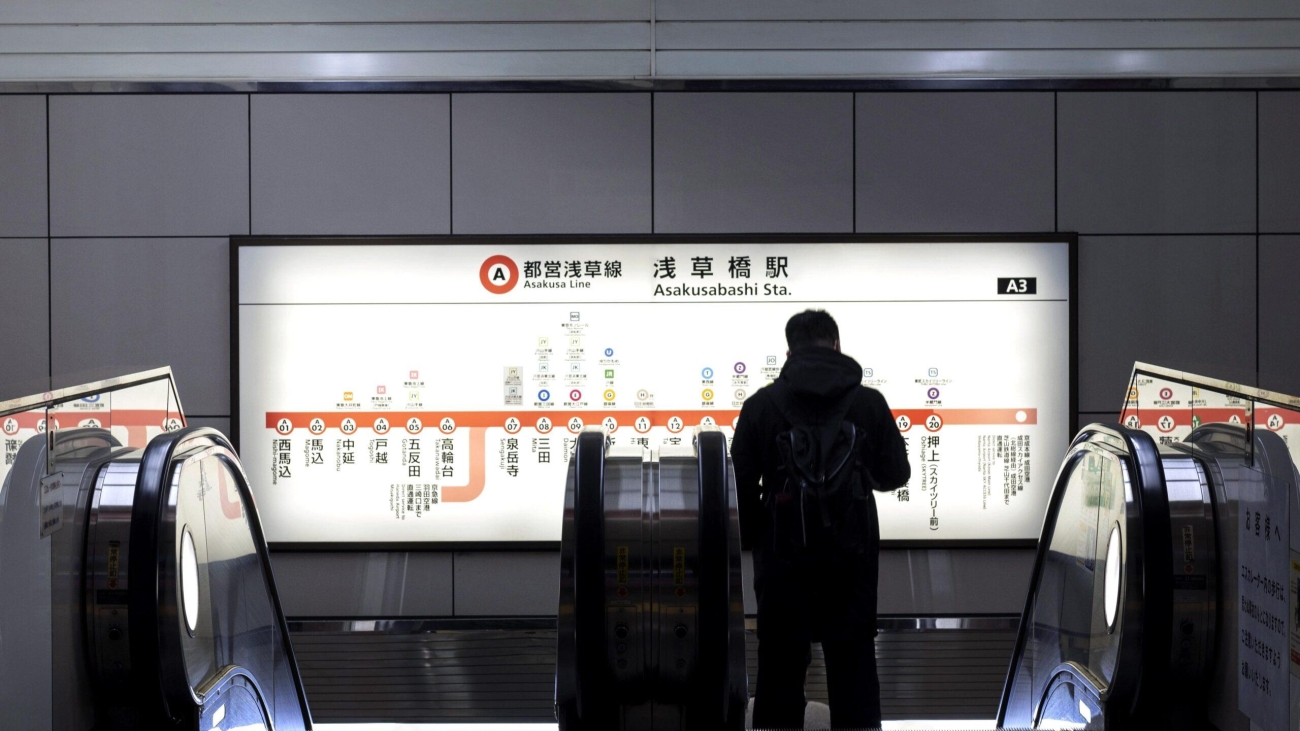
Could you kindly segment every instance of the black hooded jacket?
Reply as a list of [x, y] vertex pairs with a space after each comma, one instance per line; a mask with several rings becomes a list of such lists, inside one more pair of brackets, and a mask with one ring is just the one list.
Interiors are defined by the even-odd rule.
[[[867, 465], [882, 491], [894, 490], [905, 484], [911, 476], [905, 445], [885, 398], [878, 391], [861, 385], [863, 369], [854, 359], [830, 348], [812, 347], [791, 353], [777, 381], [785, 391], [790, 410], [795, 418], [805, 423], [823, 422], [847, 397], [852, 399], [846, 418], [864, 431], [868, 440], [870, 458]], [[775, 404], [772, 392], [775, 384], [756, 391], [742, 406], [731, 449], [736, 479], [743, 548], [750, 550], [765, 543], [770, 527], [771, 516], [762, 499], [764, 486], [775, 484], [780, 466], [775, 437], [792, 426]]]
[[906, 446], [884, 397], [878, 391], [861, 385], [862, 369], [855, 360], [832, 349], [819, 347], [798, 350], [790, 355], [776, 383], [754, 393], [743, 405], [731, 444], [743, 547], [753, 551], [760, 637], [775, 630], [811, 640], [869, 638], [876, 632], [879, 535], [874, 499], [868, 492], [869, 536], [865, 536], [866, 553], [855, 558], [812, 557], [790, 560], [772, 553], [772, 515], [764, 499], [764, 489], [778, 486], [780, 461], [775, 437], [792, 426], [776, 403], [779, 398], [786, 411], [803, 425], [826, 424], [847, 405], [846, 419], [861, 428], [867, 440], [866, 466], [882, 492], [904, 486], [910, 477]]

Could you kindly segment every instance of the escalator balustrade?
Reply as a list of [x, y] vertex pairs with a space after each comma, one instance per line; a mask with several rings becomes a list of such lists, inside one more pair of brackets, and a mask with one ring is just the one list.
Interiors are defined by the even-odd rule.
[[[0, 580], [20, 582], [39, 611], [24, 603], [0, 617], [0, 674], [9, 681], [1, 707], [6, 727], [65, 730], [163, 728], [215, 730], [246, 729], [310, 730], [311, 718], [269, 564], [269, 556], [245, 474], [227, 438], [210, 428], [183, 428], [156, 436], [142, 449], [126, 447], [106, 428], [77, 428], [26, 440], [6, 477], [0, 502]], [[42, 537], [36, 518], [42, 487], [57, 483], [64, 523], [58, 531]], [[22, 679], [22, 665], [34, 660], [50, 669]], [[35, 654], [14, 655], [25, 638]]]
[[1181, 442], [1158, 445], [1148, 433], [1120, 426], [1095, 424], [1080, 431], [1067, 453], [1050, 500], [1019, 633], [998, 711], [998, 727], [1120, 729], [1244, 728], [1236, 703], [1236, 582], [1231, 569], [1236, 566], [1236, 532], [1231, 510], [1248, 484], [1297, 485], [1297, 472], [1283, 441], [1275, 434], [1222, 423], [1198, 426]]
[[742, 729], [747, 696], [739, 534], [734, 480], [723, 434], [716, 429], [700, 428], [691, 445], [654, 451], [612, 446], [599, 429], [580, 434], [569, 471], [561, 548], [561, 575], [556, 687], [556, 713], [561, 729]]

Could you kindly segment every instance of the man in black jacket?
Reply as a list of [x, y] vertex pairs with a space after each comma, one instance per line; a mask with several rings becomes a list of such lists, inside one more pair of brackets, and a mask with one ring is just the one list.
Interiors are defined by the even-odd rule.
[[755, 392], [742, 407], [732, 445], [743, 547], [753, 552], [758, 609], [759, 667], [753, 721], [754, 728], [801, 728], [805, 703], [803, 688], [810, 657], [810, 642], [822, 641], [833, 728], [877, 728], [882, 723], [874, 649], [876, 627], [879, 533], [874, 497], [866, 490], [870, 516], [862, 555], [841, 555], [826, 551], [776, 551], [768, 492], [782, 488], [781, 463], [776, 437], [795, 425], [821, 424], [841, 413], [866, 436], [865, 466], [876, 484], [863, 486], [885, 491], [903, 486], [911, 476], [905, 444], [884, 397], [877, 391], [861, 385], [863, 370], [855, 360], [841, 353], [837, 324], [827, 312], [810, 310], [794, 315], [786, 324], [787, 360], [776, 383]]

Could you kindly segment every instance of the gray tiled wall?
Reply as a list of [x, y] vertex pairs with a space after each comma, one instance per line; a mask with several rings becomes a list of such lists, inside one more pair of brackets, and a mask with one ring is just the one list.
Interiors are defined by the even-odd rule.
[[[0, 312], [19, 314], [0, 318], [0, 399], [138, 367], [172, 364], [192, 423], [230, 428], [227, 235], [253, 232], [288, 234], [707, 232], [848, 232], [873, 232], [1079, 231], [1080, 423], [1112, 419], [1132, 360], [1143, 358], [1285, 391], [1299, 391], [1296, 282], [1300, 275], [1299, 92], [1044, 92], [953, 93], [712, 93], [336, 95], [21, 95], [0, 97]], [[319, 553], [277, 557], [291, 614], [360, 610], [346, 600], [379, 591], [381, 611], [399, 611], [379, 586], [397, 582], [413, 593], [400, 612], [512, 614], [554, 611], [554, 567], [544, 554], [459, 553], [434, 560], [398, 552], [318, 561]], [[1024, 592], [1025, 557], [912, 551], [883, 565], [893, 611], [1004, 610], [1003, 596]], [[944, 570], [971, 578], [951, 600], [933, 592]]]
[[651, 233], [651, 94], [573, 94], [457, 95], [453, 118], [453, 181], [456, 233], [474, 234]]
[[51, 96], [49, 102], [49, 162], [50, 234], [54, 236], [220, 236], [249, 233], [249, 98], [245, 94], [217, 95], [88, 95]]
[[1256, 231], [1255, 161], [1256, 157], [1255, 92], [1162, 93], [1158, 92], [1074, 92], [1058, 94], [1058, 165], [1059, 225], [1061, 230], [1103, 234], [1242, 233]]
[[1293, 395], [1300, 394], [1300, 235], [1287, 236], [1264, 236], [1260, 239], [1259, 262], [1259, 339], [1260, 345], [1259, 386]]
[[9, 314], [0, 318], [0, 379], [0, 400], [19, 397], [41, 392], [48, 388], [49, 361], [48, 272], [48, 240], [43, 239], [0, 239], [0, 312]]
[[959, 94], [898, 92], [856, 96], [857, 231], [868, 232], [1019, 232], [1055, 230], [1054, 181], [1054, 94], [1050, 92], [975, 92]]
[[168, 365], [172, 367], [185, 413], [200, 415], [229, 415], [230, 409], [229, 241], [218, 238], [155, 238], [151, 239], [53, 239], [51, 245], [51, 355], [55, 388]]
[[47, 194], [46, 97], [32, 95], [0, 96], [0, 236], [48, 236]]
[[1252, 384], [1256, 377], [1256, 236], [1105, 237], [1082, 236], [1079, 247], [1078, 335], [1079, 409], [1087, 413], [1118, 410], [1134, 361], [1174, 365], [1182, 370]]
[[369, 94], [347, 95], [288, 94], [251, 97], [251, 146], [252, 232], [269, 235], [370, 235], [439, 234], [450, 233], [450, 127], [448, 95]]
[[1259, 137], [1260, 141], [1259, 182], [1259, 205], [1260, 231], [1267, 233], [1281, 232], [1300, 233], [1300, 91], [1261, 94], [1259, 104]]
[[819, 93], [797, 94], [757, 93], [659, 93], [654, 99], [655, 232], [663, 233], [732, 232], [847, 232], [853, 230], [853, 99], [851, 94]]

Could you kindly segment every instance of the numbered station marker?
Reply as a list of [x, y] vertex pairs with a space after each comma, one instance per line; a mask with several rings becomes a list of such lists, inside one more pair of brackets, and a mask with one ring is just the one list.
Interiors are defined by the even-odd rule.
[[1136, 414], [1128, 416], [1125, 420], [1124, 425], [1131, 429], [1136, 429], [1141, 428], [1141, 421]]
[[710, 427], [716, 425], [716, 422], [714, 418], [710, 416], [704, 416], [701, 421], [701, 425]]
[[293, 423], [287, 418], [280, 418], [276, 425], [276, 432], [282, 435], [287, 435], [293, 431]]
[[617, 430], [618, 424], [615, 418], [611, 416], [607, 416], [602, 420], [602, 425], [606, 433], [612, 433]]
[[412, 417], [406, 421], [406, 430], [411, 434], [417, 434], [421, 432], [423, 428], [423, 425], [421, 421], [418, 417]]
[[539, 433], [546, 434], [550, 432], [552, 428], [552, 423], [550, 419], [546, 417], [540, 417], [536, 424], [536, 428]]
[[309, 431], [313, 434], [317, 435], [322, 434], [325, 430], [325, 425], [324, 420], [318, 417], [311, 420], [309, 424]]
[[637, 432], [643, 434], [648, 432], [651, 427], [651, 422], [649, 418], [645, 416], [638, 416], [634, 423], [634, 427]]
[[1266, 422], [1267, 428], [1273, 431], [1279, 431], [1285, 424], [1283, 417], [1279, 414], [1275, 413], [1270, 415]]
[[456, 425], [454, 421], [451, 417], [445, 417], [439, 421], [439, 430], [445, 434], [450, 434], [454, 432], [456, 428]]
[[508, 434], [516, 434], [521, 430], [522, 424], [518, 418], [511, 416], [505, 422], [504, 427]]
[[348, 417], [342, 420], [340, 427], [341, 431], [346, 435], [350, 435], [356, 433], [357, 425], [355, 419]]
[[942, 428], [942, 419], [936, 414], [932, 414], [925, 420], [925, 426], [928, 431], [935, 432]]
[[1172, 416], [1165, 414], [1160, 417], [1157, 421], [1157, 427], [1161, 432], [1166, 433], [1173, 431], [1175, 427], [1175, 421]]
[[902, 432], [906, 432], [911, 429], [912, 423], [909, 417], [905, 414], [901, 414], [896, 419], [897, 428]]
[[16, 434], [19, 429], [18, 421], [12, 418], [7, 418], [3, 423], [3, 430], [5, 434], [10, 435]]
[[682, 431], [685, 425], [683, 420], [678, 416], [674, 415], [669, 418], [667, 422], [667, 427], [671, 433], [678, 433]]
[[390, 423], [385, 417], [378, 417], [373, 424], [373, 430], [378, 434], [384, 434], [388, 432], [390, 428]]
[[581, 431], [584, 425], [580, 417], [575, 416], [570, 418], [567, 425], [570, 432], [577, 433]]

